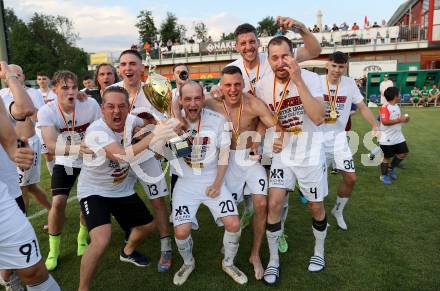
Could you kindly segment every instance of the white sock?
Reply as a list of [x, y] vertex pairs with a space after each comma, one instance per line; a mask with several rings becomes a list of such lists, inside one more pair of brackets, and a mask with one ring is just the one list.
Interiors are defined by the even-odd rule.
[[192, 253], [193, 241], [191, 235], [189, 235], [185, 240], [181, 240], [175, 239], [179, 252], [183, 259], [185, 265], [192, 265], [194, 261], [193, 255]]
[[252, 195], [244, 195], [245, 213], [253, 213], [254, 209], [253, 206], [253, 202]]
[[273, 232], [266, 230], [266, 233], [268, 244], [270, 255], [269, 264], [267, 265], [279, 267], [279, 261], [278, 244], [279, 238], [282, 234], [282, 230], [278, 230], [274, 232]]
[[316, 230], [314, 227], [312, 227], [313, 233], [315, 237], [315, 241], [314, 254], [315, 256], [319, 256], [323, 258], [324, 258], [324, 245], [328, 227], [326, 226], [325, 230], [321, 231]]
[[49, 275], [48, 279], [44, 282], [37, 285], [31, 286], [27, 286], [27, 290], [30, 291], [59, 291], [61, 290], [58, 284], [53, 278], [50, 274]]
[[236, 255], [238, 251], [240, 238], [241, 236], [241, 229], [237, 232], [229, 232], [225, 230], [223, 239], [224, 251], [224, 257], [223, 264], [226, 266], [231, 266], [234, 264], [234, 260]]
[[161, 252], [163, 252], [172, 251], [171, 242], [171, 237], [169, 236], [165, 236], [167, 237], [162, 237], [160, 240], [161, 248]]
[[337, 196], [337, 199], [334, 207], [335, 211], [340, 212], [342, 213], [344, 208], [347, 203], [349, 199], [349, 198]]
[[46, 161], [46, 165], [49, 172], [52, 177], [54, 165], [55, 164], [55, 160], [50, 160], [52, 161]]

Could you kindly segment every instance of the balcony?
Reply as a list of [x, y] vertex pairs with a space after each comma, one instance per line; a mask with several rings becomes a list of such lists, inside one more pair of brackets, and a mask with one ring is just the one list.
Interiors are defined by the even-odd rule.
[[[389, 51], [428, 48], [427, 33], [427, 29], [416, 25], [412, 26], [399, 26], [379, 28], [372, 28], [368, 29], [317, 33], [313, 33], [320, 43], [322, 48], [321, 55], [326, 55], [338, 50], [348, 53], [360, 52]], [[181, 62], [184, 63], [198, 63], [220, 61], [229, 61], [237, 59], [239, 55], [235, 50], [235, 40], [217, 42], [176, 45], [169, 51], [165, 48], [161, 48], [160, 51], [152, 51], [151, 56], [153, 65], [169, 65]], [[299, 47], [304, 45], [300, 35], [289, 31], [285, 36], [292, 40], [294, 47]], [[272, 37], [260, 37], [259, 39], [261, 44], [260, 51], [267, 51], [267, 45]]]

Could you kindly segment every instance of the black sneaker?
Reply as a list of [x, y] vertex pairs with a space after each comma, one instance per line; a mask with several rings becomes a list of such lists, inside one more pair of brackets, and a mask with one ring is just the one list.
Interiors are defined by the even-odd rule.
[[144, 256], [135, 250], [132, 254], [128, 255], [125, 254], [123, 248], [120, 253], [120, 260], [124, 262], [129, 262], [139, 267], [145, 267], [149, 266], [150, 262], [150, 261], [148, 257]]

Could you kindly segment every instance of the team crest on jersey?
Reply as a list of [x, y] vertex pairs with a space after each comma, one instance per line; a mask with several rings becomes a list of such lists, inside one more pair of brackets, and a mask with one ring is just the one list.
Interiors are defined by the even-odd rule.
[[126, 167], [121, 167], [120, 163], [119, 162], [110, 160], [109, 165], [110, 168], [114, 169], [112, 174], [111, 175], [113, 178], [113, 184], [117, 185], [122, 183], [128, 175], [128, 170], [129, 170], [128, 166]]

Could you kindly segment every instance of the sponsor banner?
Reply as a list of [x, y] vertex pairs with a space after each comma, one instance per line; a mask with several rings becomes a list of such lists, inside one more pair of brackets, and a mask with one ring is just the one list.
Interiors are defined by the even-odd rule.
[[366, 77], [369, 72], [374, 72], [383, 71], [392, 72], [397, 70], [397, 60], [384, 60], [382, 61], [369, 61], [353, 62], [349, 62], [349, 76], [353, 78], [358, 79], [364, 77]]
[[235, 40], [225, 40], [227, 41], [209, 42], [204, 42], [200, 43], [200, 52], [215, 53], [220, 52], [231, 51], [235, 51]]

